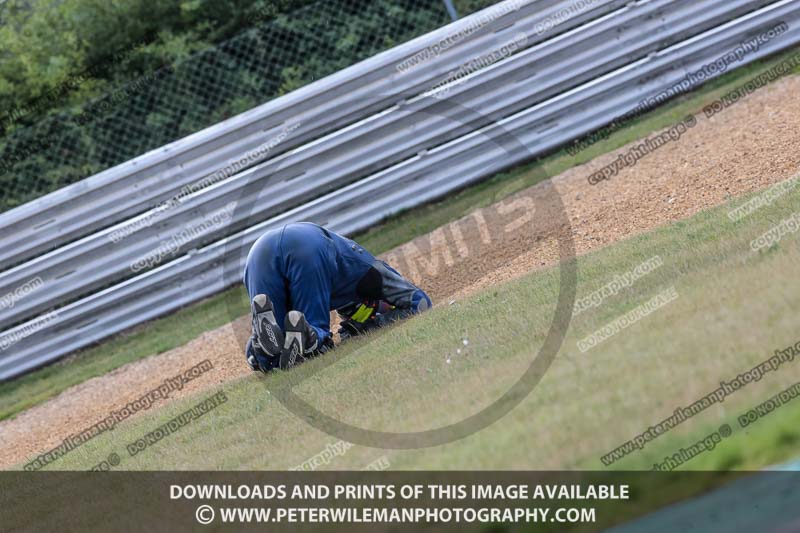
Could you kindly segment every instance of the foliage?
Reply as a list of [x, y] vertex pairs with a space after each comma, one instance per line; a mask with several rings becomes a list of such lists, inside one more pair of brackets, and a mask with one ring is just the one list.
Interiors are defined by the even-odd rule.
[[0, 212], [228, 118], [449, 22], [441, 0], [187, 0], [157, 4], [146, 0], [66, 0], [51, 3], [39, 0], [7, 0], [0, 10]]

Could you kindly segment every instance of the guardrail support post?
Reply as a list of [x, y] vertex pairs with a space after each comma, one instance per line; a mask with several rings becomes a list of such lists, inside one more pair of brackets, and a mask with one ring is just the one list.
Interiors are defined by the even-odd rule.
[[453, 0], [443, 0], [446, 8], [452, 20], [455, 21], [458, 19], [458, 15], [455, 7], [452, 1]]

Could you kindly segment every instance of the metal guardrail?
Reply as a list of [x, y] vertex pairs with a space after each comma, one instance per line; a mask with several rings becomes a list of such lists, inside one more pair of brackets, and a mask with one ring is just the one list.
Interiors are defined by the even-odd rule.
[[[741, 40], [782, 21], [789, 25], [790, 31], [743, 59], [742, 65], [800, 41], [800, 2], [792, 0], [774, 3], [682, 42], [665, 48], [482, 128], [445, 145], [409, 159], [210, 245], [139, 276], [59, 309], [48, 323], [45, 334], [22, 338], [0, 358], [0, 379], [6, 379], [134, 325], [215, 293], [237, 282], [247, 248], [267, 229], [294, 220], [313, 220], [345, 233], [357, 231], [392, 213], [437, 197], [502, 170], [536, 154], [545, 152], [593, 130], [633, 109], [645, 98], [658, 93], [732, 48]], [[528, 149], [509, 153], [490, 141], [505, 131], [511, 131]], [[531, 49], [478, 75], [492, 77], [503, 72], [502, 68], [522, 60], [524, 54], [537, 54], [537, 49]], [[491, 89], [483, 98], [502, 102], [503, 91], [513, 91], [507, 84], [489, 85]], [[541, 72], [531, 72], [519, 81], [537, 82]], [[24, 331], [37, 322], [33, 321], [11, 330]], [[460, 94], [469, 94], [471, 85], [464, 85]], [[460, 95], [454, 91], [451, 96], [457, 102]], [[363, 204], [364, 198], [370, 198], [369, 206]]]
[[[150, 209], [178, 194], [183, 187], [199, 182], [264, 143], [279, 136], [287, 125], [298, 125], [291, 135], [269, 152], [270, 157], [277, 156], [394, 106], [408, 94], [415, 94], [446, 75], [456, 65], [510, 40], [519, 29], [519, 21], [527, 21], [533, 28], [571, 4], [571, 0], [507, 0], [487, 9], [464, 18], [441, 29], [420, 37], [214, 126], [64, 188], [0, 215], [0, 249], [5, 251], [0, 260], [2, 270]], [[625, 5], [630, 0], [606, 0], [576, 17], [566, 20], [544, 33], [532, 36], [527, 47], [578, 27], [586, 21], [611, 12]], [[452, 35], [465, 36], [408, 73], [398, 72], [397, 65]], [[506, 13], [493, 20], [486, 12]]]
[[[311, 145], [280, 156], [188, 198], [166, 211], [151, 210], [140, 217], [143, 221], [151, 216], [157, 222], [115, 242], [110, 238], [132, 223], [127, 221], [60, 248], [0, 274], [0, 294], [7, 294], [36, 276], [48, 289], [31, 295], [0, 314], [0, 331], [52, 308], [52, 301], [66, 302], [134, 275], [131, 266], [159, 247], [175, 228], [197, 228], [232, 202], [248, 204], [245, 217], [240, 209], [229, 221], [184, 239], [169, 253], [170, 258], [202, 246], [349, 183], [382, 168], [398, 163], [431, 146], [438, 146], [504, 116], [539, 103], [665, 47], [682, 41], [770, 1], [737, 0], [722, 4], [717, 0], [657, 0], [628, 6], [598, 22], [575, 30], [568, 39], [557, 39], [512, 56], [508, 61], [453, 88], [447, 94], [464, 109], [454, 112], [448, 110], [449, 103], [432, 98], [418, 98], [362, 122], [358, 128], [326, 136]], [[533, 36], [540, 21], [538, 16], [522, 19], [513, 27], [517, 35]], [[258, 182], [258, 195], [243, 196], [243, 190]], [[539, 81], [522, 86], [517, 81], [528, 77], [535, 72]], [[661, 18], [669, 13], [671, 23], [665, 27]]]

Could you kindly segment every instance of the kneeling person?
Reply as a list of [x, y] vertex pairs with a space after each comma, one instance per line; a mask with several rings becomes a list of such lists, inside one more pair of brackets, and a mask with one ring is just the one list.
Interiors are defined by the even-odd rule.
[[252, 369], [266, 372], [278, 367], [285, 370], [309, 357], [334, 348], [330, 329], [330, 310], [337, 310], [343, 320], [339, 331], [341, 339], [347, 338], [429, 309], [432, 301], [425, 293], [386, 263], [376, 258], [355, 242], [315, 224], [302, 222], [289, 224], [267, 232], [257, 240], [249, 252], [243, 278], [251, 301], [253, 333], [246, 349], [247, 362]]

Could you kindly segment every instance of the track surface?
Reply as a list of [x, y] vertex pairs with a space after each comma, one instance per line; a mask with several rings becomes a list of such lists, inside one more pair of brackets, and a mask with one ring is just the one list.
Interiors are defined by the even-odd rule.
[[[779, 81], [708, 120], [698, 113], [698, 124], [677, 141], [668, 144], [603, 183], [591, 187], [585, 178], [629, 150], [627, 146], [555, 177], [550, 184], [539, 184], [500, 203], [504, 206], [525, 207], [525, 198], [544, 197], [555, 185], [569, 216], [571, 228], [553, 226], [544, 212], [537, 215], [537, 235], [502, 231], [509, 219], [500, 220], [498, 205], [483, 209], [455, 223], [447, 231], [424, 236], [383, 256], [391, 263], [399, 258], [430, 253], [437, 257], [457, 256], [461, 246], [469, 248], [469, 258], [447, 266], [444, 259], [416, 279], [440, 305], [559, 261], [553, 237], [554, 232], [571, 231], [579, 255], [724, 203], [730, 197], [755, 191], [798, 174], [800, 164], [800, 76]], [[165, 378], [174, 376], [208, 358], [215, 368], [153, 406], [158, 406], [198, 391], [249, 374], [235, 331], [241, 339], [250, 322], [245, 316], [228, 325], [206, 333], [183, 347], [130, 364], [71, 388], [51, 400], [0, 423], [0, 468], [21, 464], [25, 459], [58, 445], [66, 437], [87, 428], [161, 384]], [[455, 245], [452, 236], [458, 232], [464, 238]]]

